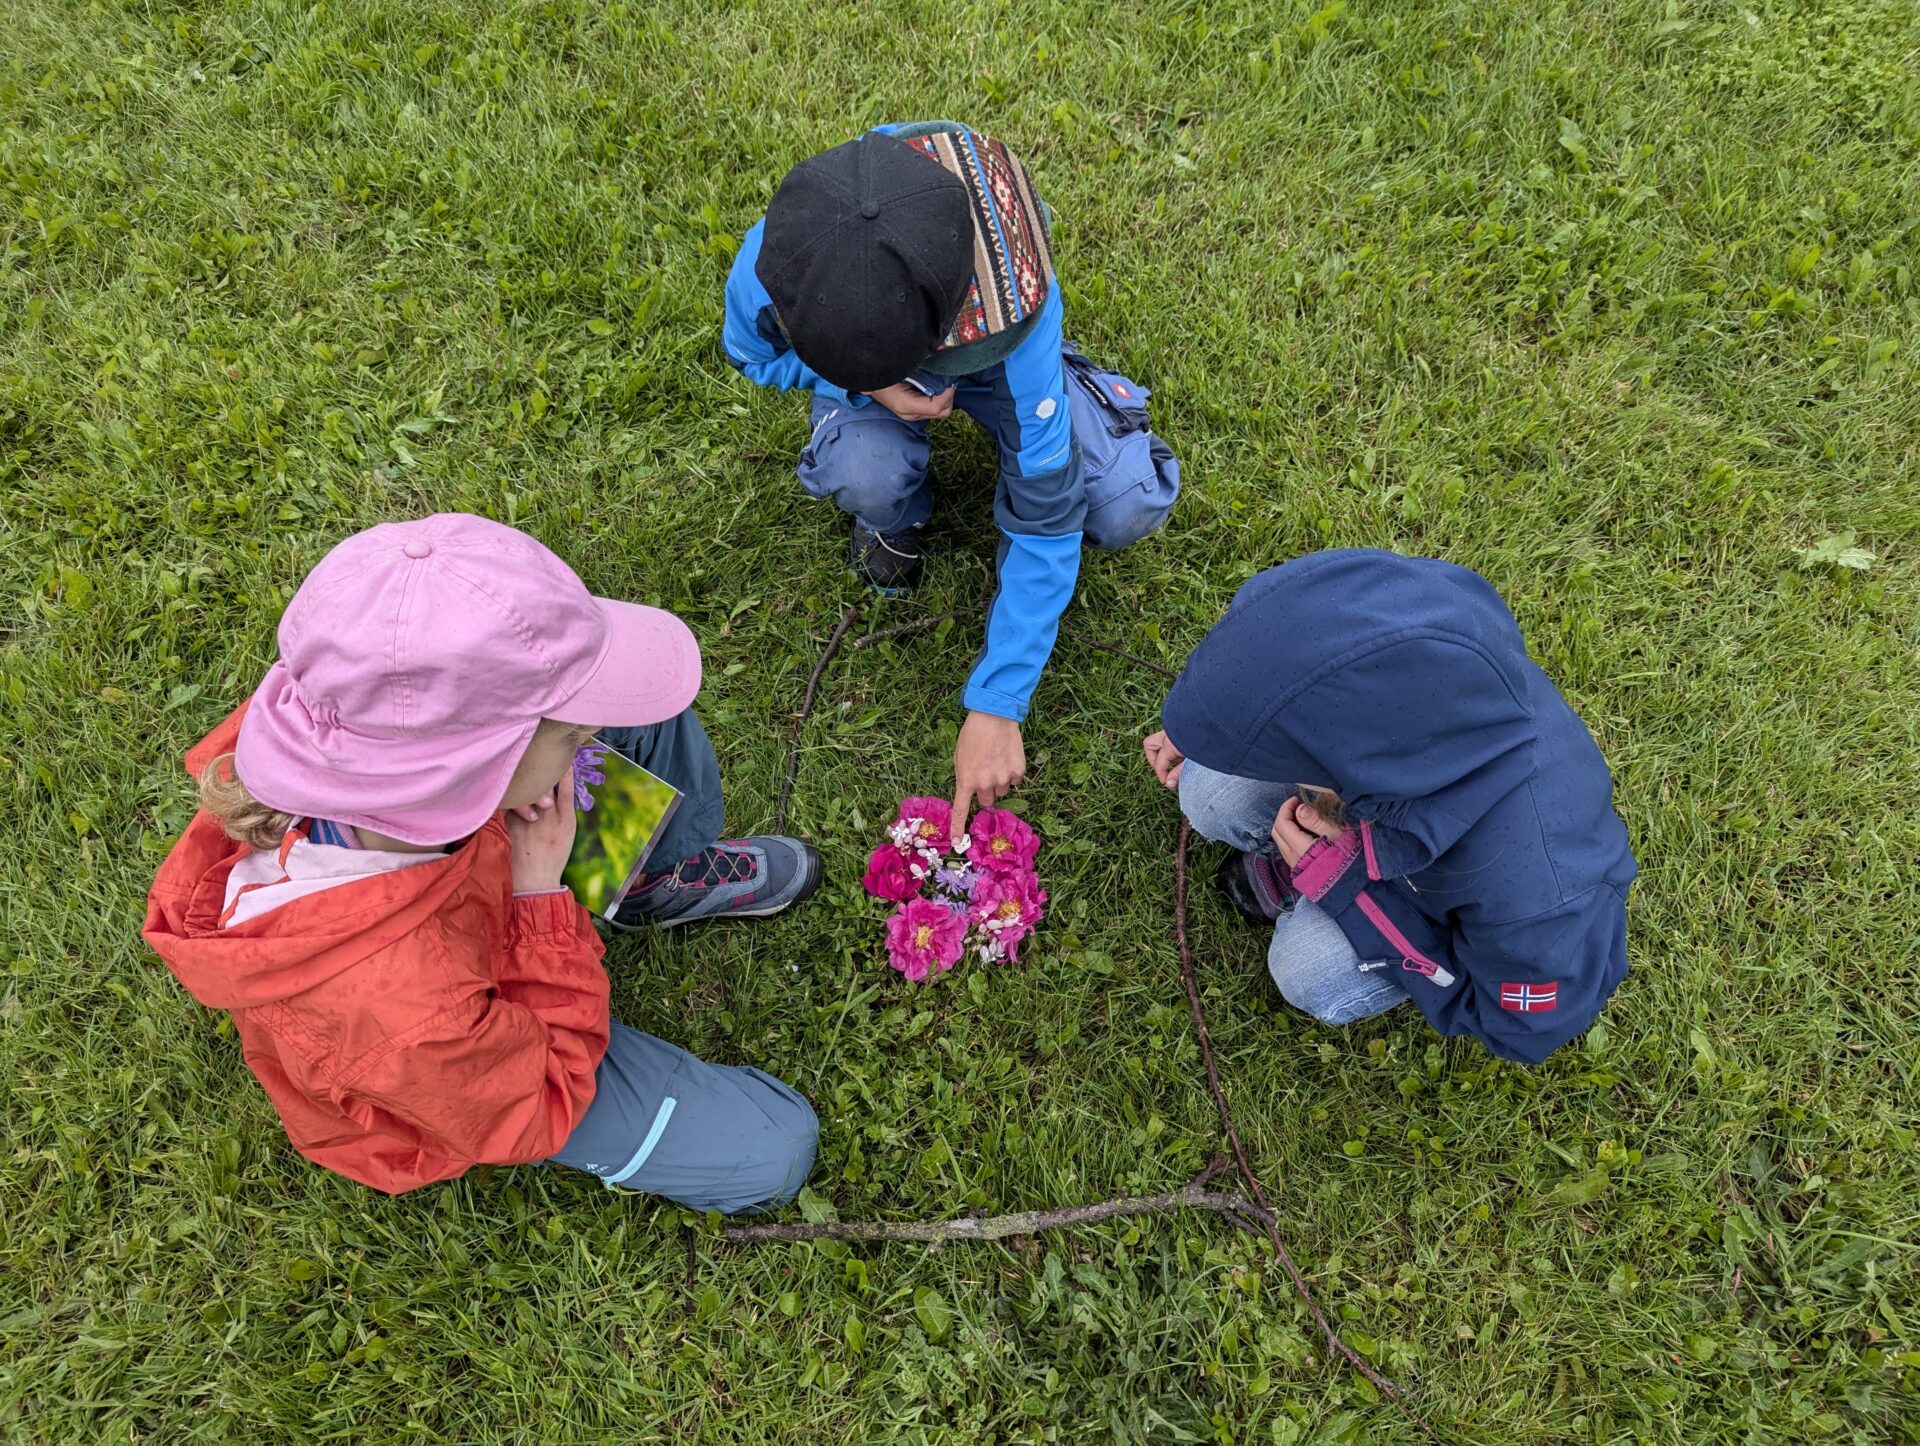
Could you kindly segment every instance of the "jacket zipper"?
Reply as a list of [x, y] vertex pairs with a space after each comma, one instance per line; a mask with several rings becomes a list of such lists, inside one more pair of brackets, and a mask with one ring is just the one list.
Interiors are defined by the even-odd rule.
[[1380, 906], [1363, 890], [1356, 895], [1356, 901], [1363, 913], [1389, 943], [1402, 952], [1402, 968], [1427, 978], [1440, 987], [1448, 987], [1455, 982], [1455, 975], [1443, 966], [1428, 958], [1413, 946]]

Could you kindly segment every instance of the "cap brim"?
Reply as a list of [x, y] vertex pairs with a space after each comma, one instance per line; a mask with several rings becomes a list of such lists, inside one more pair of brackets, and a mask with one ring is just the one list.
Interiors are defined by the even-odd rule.
[[636, 727], [665, 721], [688, 709], [699, 690], [702, 672], [699, 646], [691, 630], [679, 617], [665, 610], [602, 598], [594, 598], [608, 624], [608, 643], [588, 681], [570, 698], [549, 708], [548, 715], [561, 722], [594, 727]]

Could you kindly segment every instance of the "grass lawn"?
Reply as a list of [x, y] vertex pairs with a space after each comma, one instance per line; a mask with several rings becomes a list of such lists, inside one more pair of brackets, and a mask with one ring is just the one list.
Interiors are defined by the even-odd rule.
[[1202, 1215], [1114, 1224], [1003, 1246], [726, 1249], [677, 1209], [541, 1168], [498, 1169], [388, 1200], [295, 1156], [223, 1022], [192, 1004], [136, 935], [145, 886], [190, 806], [177, 755], [252, 689], [296, 581], [345, 532], [391, 516], [473, 509], [530, 528], [602, 591], [676, 608], [699, 632], [735, 830], [770, 823], [798, 695], [844, 604], [878, 627], [975, 600], [991, 567], [989, 448], [957, 421], [936, 441], [937, 553], [919, 598], [868, 603], [845, 572], [843, 524], [793, 480], [804, 404], [754, 389], [722, 362], [719, 296], [732, 249], [790, 163], [883, 117], [958, 116], [1012, 141], [1053, 205], [1072, 336], [1148, 383], [1188, 485], [1168, 530], [1119, 557], [1090, 556], [1027, 736], [1053, 918], [1023, 964], [910, 987], [886, 969], [858, 868], [898, 796], [943, 788], [977, 619], [836, 662], [802, 756], [793, 820], [828, 852], [830, 885], [792, 920], [617, 942], [607, 958], [627, 1022], [794, 1079], [824, 1119], [815, 1193], [845, 1216], [911, 1218], [1076, 1202], [1182, 1185], [1218, 1144], [1170, 942], [1172, 808], [1137, 757], [1162, 685], [1093, 641], [1177, 663], [1254, 570], [1321, 545], [1375, 544], [1451, 558], [1488, 574], [1609, 756], [1643, 871], [1632, 900], [1633, 974], [1587, 1038], [1534, 1070], [1436, 1036], [1410, 1011], [1330, 1032], [1280, 1008], [1256, 937], [1201, 889], [1194, 927], [1227, 1090], [1328, 1311], [1450, 1441], [1920, 1442], [1920, 737], [1920, 14], [1912, 0], [1221, 4], [901, 6], [534, 0], [8, 0], [0, 40], [0, 762], [10, 813], [0, 864], [0, 1434], [19, 1441], [1405, 1442], [1417, 1438], [1363, 1379], [1331, 1365], [1261, 1244]]

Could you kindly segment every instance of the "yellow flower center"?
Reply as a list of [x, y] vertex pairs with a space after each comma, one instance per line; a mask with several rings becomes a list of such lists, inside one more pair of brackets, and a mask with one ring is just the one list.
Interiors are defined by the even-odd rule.
[[1021, 910], [1018, 901], [1009, 899], [1002, 902], [998, 910], [999, 918], [1006, 920], [1014, 920], [1019, 917]]
[[915, 947], [921, 949], [929, 947], [933, 934], [933, 929], [931, 925], [923, 924], [917, 928], [915, 938]]
[[991, 852], [996, 855], [1004, 854], [1010, 847], [1010, 840], [1004, 836], [996, 836], [990, 843]]

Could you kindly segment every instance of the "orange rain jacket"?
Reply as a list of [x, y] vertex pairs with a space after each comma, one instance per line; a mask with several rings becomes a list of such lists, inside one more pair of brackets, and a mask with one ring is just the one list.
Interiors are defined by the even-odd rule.
[[[569, 892], [514, 898], [506, 830], [499, 814], [443, 859], [342, 884], [229, 927], [220, 927], [229, 870], [253, 850], [228, 838], [215, 820], [199, 812], [164, 861], [150, 892], [143, 936], [200, 1004], [231, 1012], [247, 1064], [265, 1087], [295, 1147], [309, 1159], [362, 1183], [393, 1194], [459, 1175], [477, 1163], [526, 1163], [546, 1158], [564, 1143], [594, 1098], [596, 1070], [609, 1038], [609, 986], [591, 917]], [[192, 775], [235, 746], [243, 706], [186, 755]]]

